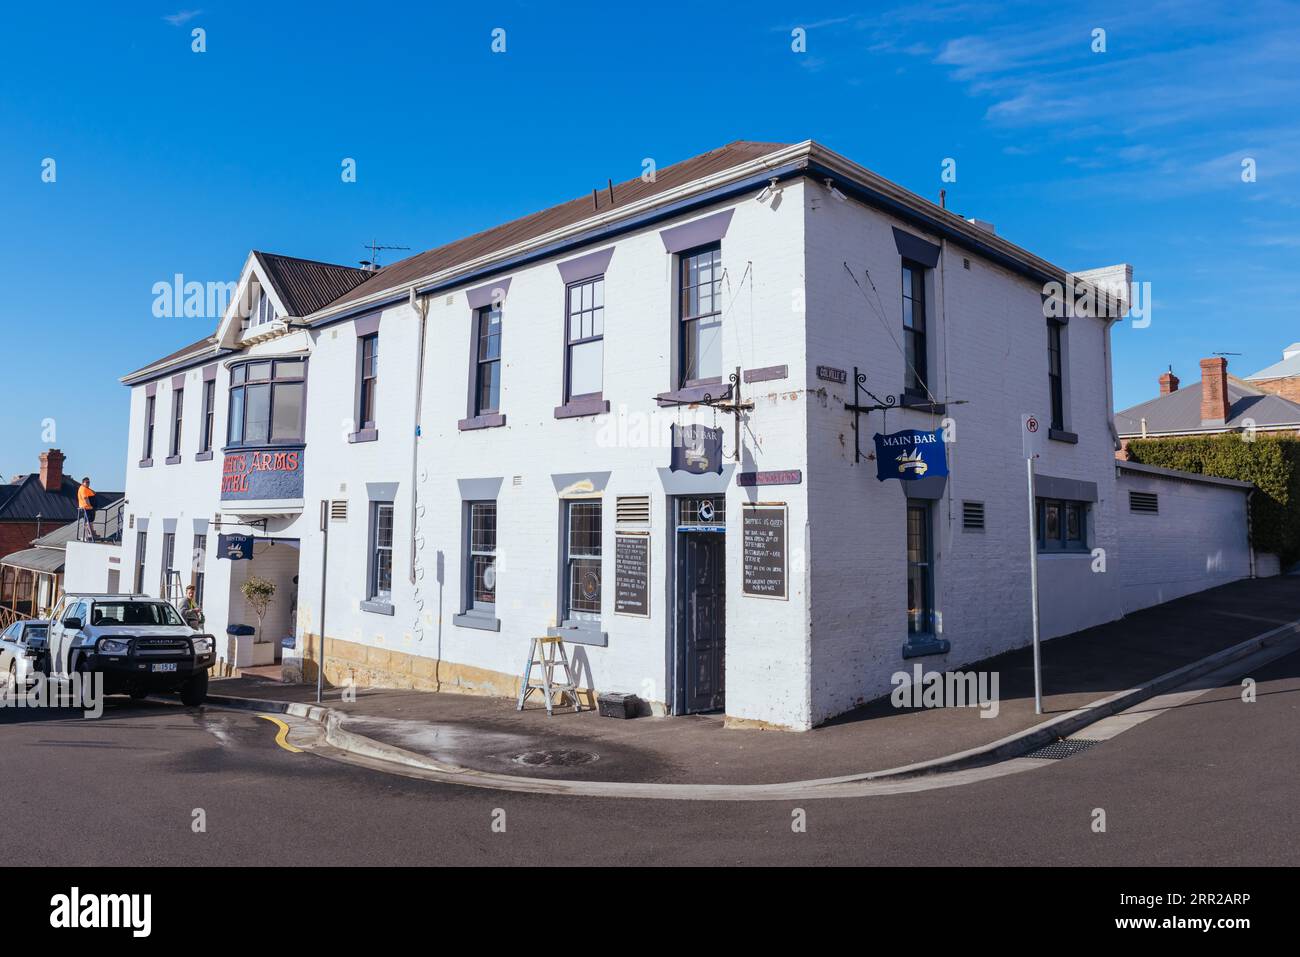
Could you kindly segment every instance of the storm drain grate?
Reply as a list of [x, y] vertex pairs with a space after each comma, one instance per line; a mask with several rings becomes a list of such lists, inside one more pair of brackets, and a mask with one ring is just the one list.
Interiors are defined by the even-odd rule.
[[1025, 756], [1032, 758], [1054, 760], [1062, 759], [1086, 750], [1102, 742], [1092, 739], [1071, 739], [1058, 740]]
[[596, 761], [599, 756], [595, 753], [587, 751], [572, 749], [549, 749], [521, 753], [513, 757], [513, 761], [520, 764], [537, 767], [571, 767], [583, 765]]

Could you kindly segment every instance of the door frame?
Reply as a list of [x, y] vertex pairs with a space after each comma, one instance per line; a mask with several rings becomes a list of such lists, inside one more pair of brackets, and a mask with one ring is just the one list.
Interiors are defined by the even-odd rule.
[[[673, 546], [673, 554], [670, 598], [672, 607], [671, 714], [675, 716], [697, 713], [688, 710], [686, 702], [686, 665], [687, 643], [685, 629], [685, 597], [681, 590], [684, 580], [685, 551], [682, 547], [684, 535], [716, 535], [722, 537], [723, 560], [726, 561], [726, 521], [716, 526], [692, 527], [684, 531], [680, 518], [681, 505], [685, 501], [704, 498], [726, 500], [725, 493], [679, 495], [670, 497], [670, 524]], [[726, 630], [724, 617], [723, 641], [724, 651], [722, 666], [724, 695], [726, 686]], [[724, 589], [722, 600], [725, 617], [726, 593]]]

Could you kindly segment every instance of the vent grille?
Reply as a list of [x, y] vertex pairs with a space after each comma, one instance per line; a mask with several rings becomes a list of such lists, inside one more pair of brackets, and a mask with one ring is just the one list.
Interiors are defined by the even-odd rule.
[[962, 504], [962, 526], [965, 531], [983, 531], [985, 527], [985, 506], [983, 502], [965, 501]]
[[638, 526], [648, 526], [650, 522], [650, 496], [619, 496], [616, 500], [616, 523], [621, 526], [633, 525]]
[[1153, 492], [1129, 491], [1130, 512], [1158, 514], [1158, 494]]
[[347, 500], [332, 500], [330, 506], [330, 520], [342, 522], [347, 520], [348, 512], [348, 504]]

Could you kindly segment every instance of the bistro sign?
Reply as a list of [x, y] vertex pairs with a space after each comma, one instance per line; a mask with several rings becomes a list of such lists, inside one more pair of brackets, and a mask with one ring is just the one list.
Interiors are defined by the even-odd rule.
[[222, 501], [245, 501], [299, 499], [303, 496], [303, 448], [287, 449], [253, 449], [227, 453], [224, 458], [220, 496]]

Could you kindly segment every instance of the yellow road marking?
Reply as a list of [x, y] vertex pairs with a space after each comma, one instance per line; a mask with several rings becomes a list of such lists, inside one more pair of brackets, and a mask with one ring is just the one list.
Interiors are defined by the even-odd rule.
[[280, 719], [269, 715], [259, 714], [257, 716], [278, 726], [279, 730], [275, 738], [275, 743], [280, 747], [290, 752], [297, 753], [302, 753], [300, 749], [292, 745], [287, 742], [287, 736], [290, 730], [288, 725]]

